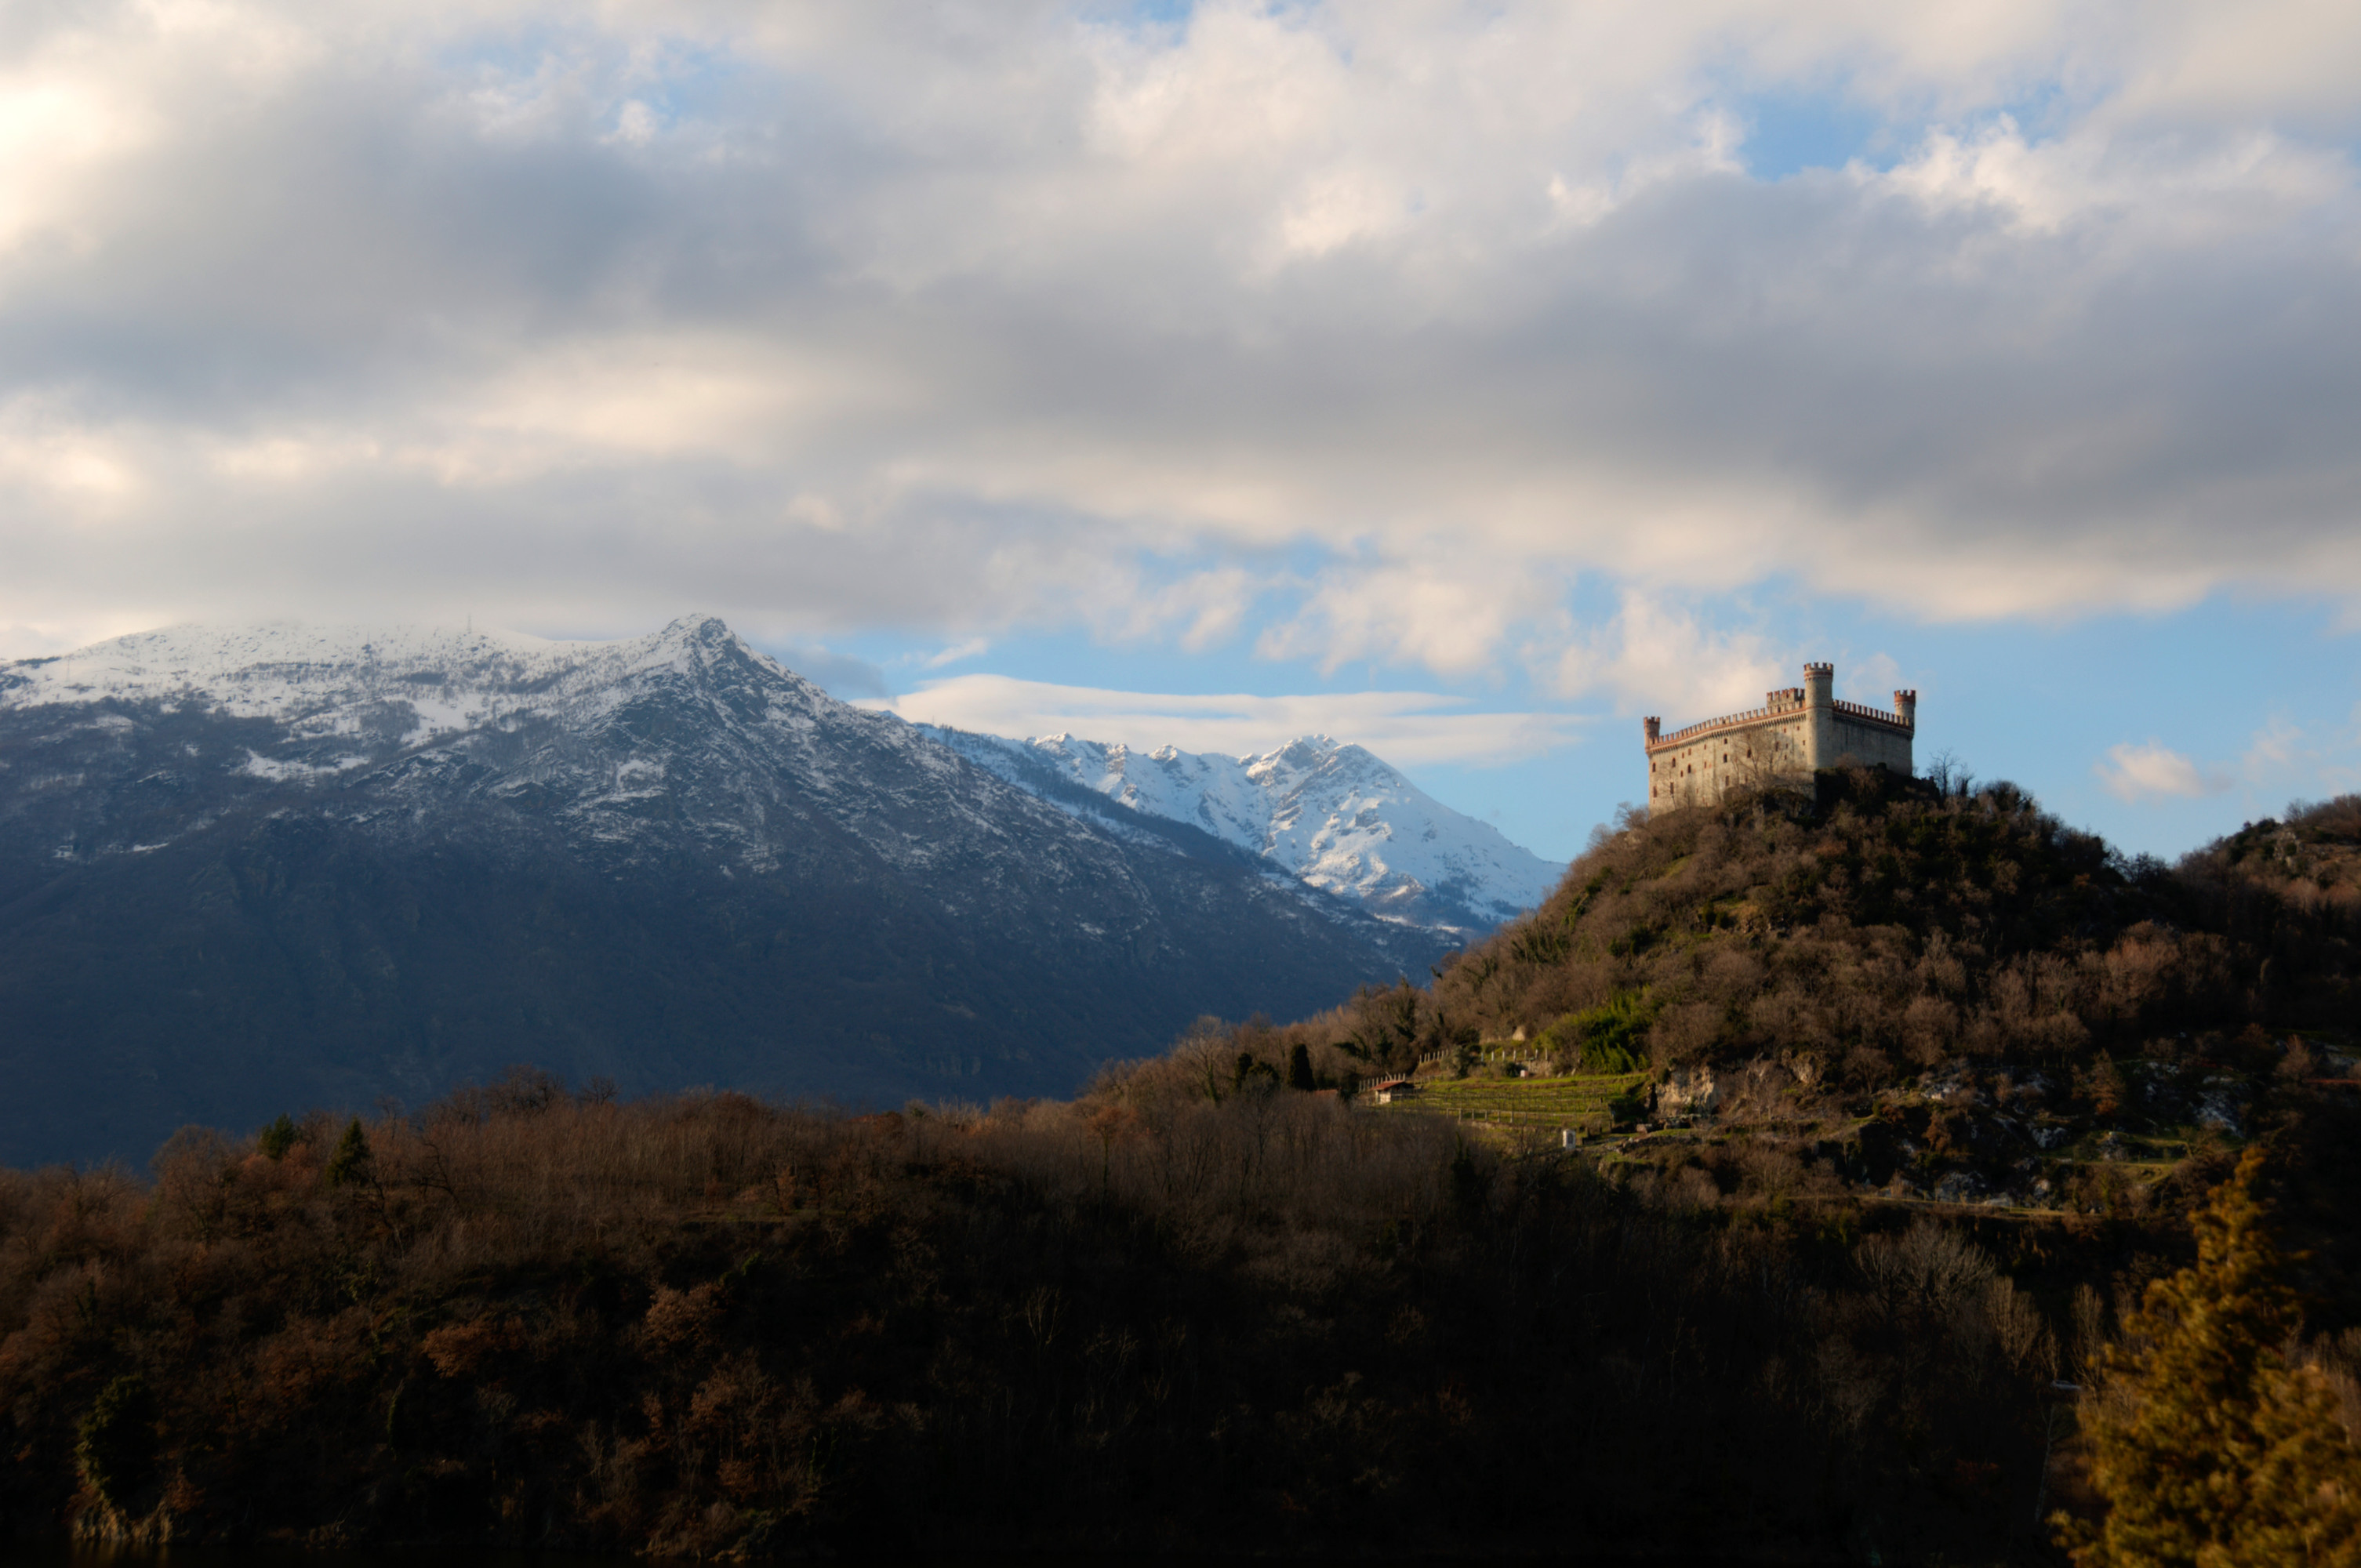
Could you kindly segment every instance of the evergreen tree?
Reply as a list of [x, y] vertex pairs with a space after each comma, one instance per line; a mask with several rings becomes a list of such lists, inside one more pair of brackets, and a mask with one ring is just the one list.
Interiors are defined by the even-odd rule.
[[2091, 1481], [2107, 1508], [2095, 1524], [2053, 1516], [2080, 1568], [2272, 1568], [2286, 1564], [2361, 1565], [2361, 1458], [2339, 1421], [2334, 1396], [2315, 1368], [2288, 1364], [2280, 1349], [2299, 1324], [2256, 1190], [2261, 1152], [2250, 1150], [2196, 1221], [2200, 1255], [2196, 1265], [2149, 1287], [2140, 1310], [2127, 1321], [2125, 1341], [2103, 1358], [2106, 1388], [2085, 1409]]
[[1317, 1089], [1317, 1083], [1306, 1044], [1299, 1042], [1293, 1046], [1290, 1056], [1287, 1080], [1290, 1089], [1308, 1092]]
[[281, 1159], [299, 1141], [302, 1132], [288, 1114], [283, 1113], [262, 1130], [258, 1138], [258, 1150], [274, 1161]]
[[334, 1150], [324, 1171], [324, 1179], [330, 1187], [368, 1184], [373, 1175], [373, 1157], [365, 1131], [357, 1116], [351, 1121]]

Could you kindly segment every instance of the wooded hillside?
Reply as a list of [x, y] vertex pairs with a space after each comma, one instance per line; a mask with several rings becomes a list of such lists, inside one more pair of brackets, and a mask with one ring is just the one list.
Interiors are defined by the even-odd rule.
[[[2347, 1076], [2358, 810], [2345, 800], [2250, 827], [2175, 867], [2124, 861], [2010, 790], [1855, 779], [1603, 832], [1548, 905], [1440, 970], [1297, 1024], [1200, 1025], [1167, 1056], [1110, 1069], [1073, 1102], [921, 1106], [861, 1118], [720, 1094], [623, 1102], [524, 1069], [412, 1113], [176, 1136], [143, 1181], [119, 1169], [0, 1172], [0, 1528], [191, 1541], [448, 1541], [715, 1556], [972, 1548], [1267, 1551], [1539, 1549], [1745, 1560], [2047, 1561], [2050, 1508], [2099, 1519], [2063, 1382], [2105, 1388], [2194, 1286], [2148, 1292], [2196, 1255], [2189, 1222], [2248, 1150], [2246, 1209], [2286, 1241], [2284, 1341], [2246, 1358], [2295, 1388], [2281, 1406], [2361, 1426], [2361, 1097]], [[1676, 1123], [1565, 1151], [1554, 1135], [1452, 1110], [1444, 1089], [1524, 1069], [1523, 1056], [1641, 1088], [1618, 1115]], [[1371, 1110], [1339, 1091], [1422, 1063], [1430, 1099]]]
[[2067, 828], [2014, 785], [1859, 773], [1822, 775], [1817, 796], [1779, 791], [1601, 829], [1542, 908], [1443, 963], [1430, 986], [1368, 990], [1351, 1005], [1284, 1031], [1285, 1036], [1362, 1066], [1402, 1071], [1424, 1056], [1524, 1031], [1566, 1062], [1620, 1049], [1659, 1069], [1773, 1057], [1850, 1091], [1883, 1090], [1953, 1059], [2064, 1067], [2129, 1052], [2169, 1061], [2217, 1053], [2244, 1029], [2345, 1028], [2354, 1023], [2361, 918], [2361, 806], [2351, 797], [2249, 828], [2173, 866], [2120, 857], [2097, 838]]

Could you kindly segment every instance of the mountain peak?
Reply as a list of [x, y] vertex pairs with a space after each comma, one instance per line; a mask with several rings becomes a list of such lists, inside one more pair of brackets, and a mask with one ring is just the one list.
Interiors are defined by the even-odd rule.
[[687, 643], [710, 647], [742, 641], [719, 616], [706, 612], [695, 612], [675, 618], [655, 635], [654, 640], [661, 644]]
[[1513, 844], [1493, 828], [1437, 803], [1365, 748], [1321, 733], [1299, 737], [1266, 752], [1235, 757], [1185, 752], [1168, 745], [1148, 753], [1063, 734], [1022, 742], [932, 729], [934, 736], [990, 770], [1057, 803], [1042, 779], [1081, 787], [1144, 815], [1188, 824], [1398, 923], [1462, 933], [1490, 928], [1541, 902], [1565, 870]]

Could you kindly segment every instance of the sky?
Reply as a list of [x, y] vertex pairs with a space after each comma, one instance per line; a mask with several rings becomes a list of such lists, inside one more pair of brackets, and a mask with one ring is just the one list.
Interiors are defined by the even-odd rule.
[[1312, 730], [1366, 743], [1443, 799], [1556, 859], [1645, 788], [1640, 718], [1683, 724], [1755, 703], [1823, 658], [1855, 701], [1920, 692], [1918, 750], [2026, 786], [2067, 820], [2167, 857], [2301, 799], [2361, 788], [2361, 7], [2312, 0], [1894, 5], [1848, 0], [1294, 0], [1268, 4], [675, 0], [17, 0], [0, 9], [0, 658], [46, 654], [160, 624], [271, 619], [458, 621], [568, 637], [626, 636], [709, 611], [846, 698], [970, 729], [1246, 752]]

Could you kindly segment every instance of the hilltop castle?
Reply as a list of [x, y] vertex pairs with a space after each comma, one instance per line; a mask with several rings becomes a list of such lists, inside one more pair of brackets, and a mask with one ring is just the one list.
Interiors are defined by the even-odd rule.
[[1705, 721], [1668, 734], [1662, 733], [1660, 718], [1643, 719], [1650, 773], [1650, 809], [1713, 805], [1730, 793], [1846, 764], [1878, 766], [1907, 775], [1913, 773], [1916, 692], [1896, 690], [1892, 713], [1833, 698], [1833, 664], [1806, 663], [1804, 687], [1768, 692], [1765, 707]]

